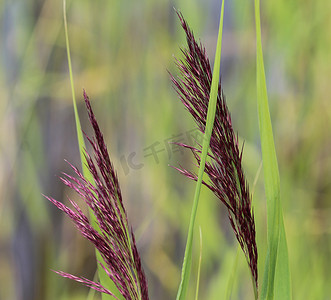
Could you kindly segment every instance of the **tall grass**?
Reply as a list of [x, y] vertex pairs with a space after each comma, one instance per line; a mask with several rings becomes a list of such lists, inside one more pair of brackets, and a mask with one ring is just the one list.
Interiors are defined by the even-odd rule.
[[[64, 21], [65, 35], [67, 54], [70, 79], [74, 112], [76, 125], [76, 129], [79, 149], [82, 171], [84, 176], [89, 182], [93, 183], [94, 181], [93, 177], [91, 173], [88, 168], [88, 164], [87, 159], [85, 152], [86, 147], [85, 144], [79, 116], [78, 113], [76, 101], [74, 83], [71, 59], [69, 40], [67, 21], [66, 14], [66, 0], [63, 0], [63, 9]], [[115, 297], [120, 300], [123, 298], [115, 284], [109, 277], [104, 269], [101, 265], [105, 265], [105, 262], [102, 256], [98, 250], [96, 250], [96, 260], [102, 264], [98, 264], [97, 274], [101, 284], [112, 292], [114, 296], [102, 293], [102, 299], [104, 300], [115, 299]], [[100, 231], [97, 221], [93, 213], [91, 211], [91, 218], [93, 226], [96, 230]]]
[[[214, 51], [217, 32], [217, 21], [208, 3], [177, 1], [170, 7], [163, 1], [142, 1], [136, 4], [114, 1], [103, 2], [71, 1], [68, 16], [71, 48], [77, 96], [84, 86], [93, 97], [95, 110], [122, 182], [123, 193], [128, 196], [128, 212], [134, 228], [139, 232], [138, 244], [142, 251], [151, 288], [151, 299], [169, 299], [175, 297], [180, 279], [180, 269], [193, 195], [192, 185], [167, 166], [191, 160], [188, 155], [175, 151], [170, 159], [165, 151], [159, 153], [159, 164], [150, 157], [143, 158], [143, 149], [157, 141], [161, 144], [173, 134], [184, 134], [195, 126], [176, 99], [170, 86], [166, 68], [173, 72], [172, 55], [180, 56], [177, 46], [185, 43], [172, 9], [173, 5], [182, 11], [197, 35], [202, 37], [208, 53]], [[0, 237], [0, 299], [15, 299], [21, 293], [33, 299], [84, 299], [88, 291], [79, 285], [74, 285], [50, 272], [49, 268], [60, 268], [93, 277], [96, 268], [93, 249], [86, 247], [64, 220], [46, 204], [40, 193], [56, 195], [60, 200], [66, 194], [55, 178], [65, 167], [63, 157], [79, 165], [71, 98], [68, 80], [61, 2], [48, 0], [41, 3], [33, 0], [26, 2], [2, 2], [0, 6], [2, 29], [2, 59], [0, 63], [1, 107], [1, 177], [0, 223], [2, 230]], [[330, 191], [328, 180], [330, 176], [329, 144], [330, 112], [328, 81], [330, 71], [329, 2], [282, 1], [264, 2], [262, 8], [262, 36], [269, 103], [279, 168], [281, 197], [289, 251], [293, 294], [294, 299], [327, 299], [331, 289], [326, 279], [330, 277], [329, 249], [330, 239], [329, 205]], [[225, 10], [225, 30], [222, 55], [223, 82], [234, 124], [245, 144], [243, 162], [248, 181], [252, 183], [260, 162], [260, 154], [256, 108], [255, 43], [254, 16], [250, 2], [234, 1]], [[203, 253], [200, 277], [199, 298], [204, 299], [219, 299], [220, 292], [225, 294], [237, 249], [225, 219], [225, 213], [207, 190], [202, 188], [196, 223], [201, 224], [203, 235]], [[263, 273], [266, 240], [263, 180], [261, 175], [255, 188], [254, 205], [258, 243], [260, 280]], [[251, 286], [245, 258], [239, 253], [237, 268], [233, 282], [232, 299], [251, 299]], [[136, 151], [135, 163], [144, 163], [143, 168], [125, 173], [120, 158]], [[194, 296], [198, 258], [194, 258], [188, 296]], [[87, 128], [80, 95], [77, 100], [83, 128]], [[20, 256], [19, 248], [30, 256]], [[25, 271], [29, 274], [29, 281], [23, 278]], [[146, 214], [149, 220], [140, 227]], [[68, 256], [75, 252], [75, 260]]]
[[264, 269], [264, 276], [261, 294], [261, 299], [291, 299], [291, 289], [289, 263], [287, 246], [280, 195], [280, 183], [277, 159], [274, 142], [268, 102], [267, 90], [262, 49], [260, 14], [260, 0], [255, 0], [256, 39], [257, 50], [256, 61], [257, 97], [259, 120], [264, 176], [266, 197], [267, 201], [268, 241], [267, 256]]
[[206, 121], [205, 130], [203, 138], [202, 150], [198, 176], [194, 197], [188, 233], [182, 270], [181, 280], [176, 300], [186, 299], [186, 297], [189, 281], [191, 269], [192, 251], [192, 246], [194, 227], [198, 206], [201, 188], [202, 188], [202, 180], [205, 169], [206, 160], [214, 124], [216, 110], [218, 91], [220, 71], [223, 26], [224, 6], [224, 1], [222, 1], [221, 13], [220, 15], [219, 30], [216, 51], [213, 74], [210, 92]]

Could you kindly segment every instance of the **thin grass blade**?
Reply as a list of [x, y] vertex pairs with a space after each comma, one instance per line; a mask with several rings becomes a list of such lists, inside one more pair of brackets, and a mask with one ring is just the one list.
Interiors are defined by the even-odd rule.
[[280, 198], [280, 183], [277, 159], [274, 142], [268, 102], [262, 47], [260, 17], [260, 0], [255, 0], [256, 39], [257, 43], [257, 95], [259, 122], [263, 165], [265, 185], [265, 190], [267, 202], [267, 221], [268, 247], [261, 293], [261, 299], [291, 299], [291, 292], [287, 245]]
[[201, 227], [199, 227], [200, 246], [199, 261], [198, 265], [197, 280], [196, 287], [195, 300], [198, 300], [199, 291], [200, 277], [201, 270], [202, 256], [202, 234]]
[[[77, 108], [74, 86], [73, 74], [72, 69], [69, 40], [68, 29], [66, 14], [66, 0], [63, 0], [63, 8], [64, 24], [66, 45], [68, 64], [70, 80], [72, 95], [77, 135], [80, 155], [83, 174], [88, 181], [93, 182], [93, 175], [89, 172], [85, 154], [85, 144], [84, 139]], [[109, 290], [119, 299], [124, 300], [113, 281], [109, 277], [103, 268], [98, 263], [98, 273], [101, 284]], [[102, 300], [110, 300], [115, 299], [113, 296], [102, 293]], [[104, 261], [100, 253], [96, 250], [96, 260], [104, 264]], [[90, 213], [92, 223], [97, 228], [96, 223], [94, 215]]]
[[209, 101], [203, 145], [198, 175], [198, 178], [195, 191], [194, 200], [191, 214], [186, 246], [182, 269], [181, 280], [176, 299], [179, 300], [185, 300], [191, 271], [192, 246], [194, 226], [202, 183], [203, 174], [205, 169], [205, 165], [212, 131], [215, 117], [218, 89], [220, 70], [221, 55], [222, 37], [223, 25], [224, 5], [224, 1], [222, 1], [221, 13], [220, 18], [218, 37], [215, 57], [212, 81]]
[[75, 93], [73, 76], [71, 60], [70, 49], [68, 30], [66, 14], [66, 0], [63, 0], [63, 7], [64, 23], [65, 35], [66, 45], [68, 64], [69, 73], [73, 104], [75, 118], [77, 135], [80, 155], [83, 171], [84, 176], [89, 176], [88, 179], [92, 179], [91, 175], [89, 174], [88, 169], [86, 165], [86, 160], [84, 156], [85, 143], [82, 131], [79, 117], [77, 107]]

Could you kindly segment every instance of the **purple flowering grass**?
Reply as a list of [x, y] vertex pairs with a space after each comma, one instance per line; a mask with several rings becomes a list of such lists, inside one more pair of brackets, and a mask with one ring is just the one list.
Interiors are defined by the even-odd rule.
[[[101, 265], [107, 274], [114, 283], [123, 297], [128, 300], [138, 299], [149, 300], [148, 293], [147, 282], [142, 268], [141, 261], [136, 245], [134, 235], [128, 224], [127, 215], [123, 204], [121, 192], [117, 176], [109, 157], [108, 151], [101, 132], [91, 107], [89, 99], [84, 90], [84, 96], [90, 122], [94, 131], [94, 138], [87, 138], [93, 150], [93, 158], [86, 152], [85, 154], [88, 168], [93, 177], [94, 183], [87, 180], [81, 172], [75, 167], [71, 165], [75, 175], [64, 174], [61, 178], [64, 184], [75, 191], [85, 202], [90, 209], [90, 213], [93, 213], [95, 222], [88, 218], [82, 211], [76, 202], [70, 199], [69, 200], [74, 209], [72, 209], [60, 202], [50, 197], [45, 197], [69, 216], [74, 223], [81, 234], [92, 243], [101, 255], [104, 261]], [[79, 277], [66, 273], [58, 271], [59, 275], [78, 281], [93, 289], [113, 296], [117, 299], [110, 290], [98, 283], [89, 280], [83, 277]]]
[[[228, 216], [236, 237], [245, 255], [250, 268], [256, 289], [257, 291], [258, 284], [257, 261], [258, 256], [255, 235], [255, 228], [254, 217], [251, 205], [251, 198], [247, 182], [246, 182], [242, 168], [242, 150], [239, 149], [238, 138], [233, 129], [230, 114], [228, 110], [223, 92], [219, 83], [215, 120], [210, 142], [210, 149], [208, 155], [209, 159], [206, 163], [205, 172], [209, 177], [209, 182], [203, 182], [221, 201], [227, 208], [228, 212]], [[170, 74], [174, 86], [182, 102], [194, 119], [200, 131], [204, 134], [206, 121], [212, 77], [212, 70], [203, 45], [195, 40], [193, 33], [188, 26], [181, 13], [177, 13], [186, 34], [188, 49], [180, 49], [185, 57], [181, 60], [176, 60], [176, 64], [180, 71], [181, 77], [177, 79]], [[190, 149], [193, 153], [198, 164], [200, 164], [200, 156], [202, 149], [201, 144], [196, 148], [183, 144], [178, 145]], [[192, 180], [197, 180], [197, 174], [185, 169], [180, 166], [179, 171]]]

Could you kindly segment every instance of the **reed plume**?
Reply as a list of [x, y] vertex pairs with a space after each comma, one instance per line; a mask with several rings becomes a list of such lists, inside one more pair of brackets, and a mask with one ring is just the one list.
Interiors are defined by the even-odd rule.
[[[245, 179], [242, 167], [242, 153], [243, 149], [239, 150], [238, 138], [233, 129], [230, 114], [227, 107], [225, 97], [222, 90], [221, 83], [219, 83], [218, 92], [216, 114], [210, 142], [210, 148], [208, 153], [209, 161], [206, 163], [205, 172], [209, 177], [209, 182], [202, 182], [206, 186], [217, 196], [226, 207], [228, 211], [228, 216], [236, 237], [245, 255], [249, 265], [256, 292], [258, 285], [257, 260], [258, 256], [255, 235], [255, 228], [254, 217], [251, 205], [251, 197], [249, 191], [248, 185]], [[212, 72], [209, 60], [207, 57], [205, 49], [202, 44], [196, 41], [193, 33], [184, 19], [181, 13], [177, 12], [179, 18], [182, 26], [186, 34], [186, 38], [188, 46], [186, 49], [181, 49], [184, 57], [182, 60], [175, 60], [181, 75], [177, 80], [171, 73], [170, 75], [176, 91], [185, 107], [192, 116], [201, 132], [205, 132], [206, 121], [212, 77]], [[184, 144], [179, 144], [180, 146], [191, 149], [199, 166], [200, 163], [201, 145], [194, 147]], [[185, 169], [180, 166], [179, 171], [190, 179], [197, 181], [197, 174]]]
[[[93, 159], [86, 150], [85, 154], [88, 168], [93, 177], [93, 182], [89, 181], [77, 168], [70, 164], [75, 174], [74, 176], [63, 173], [61, 179], [65, 185], [74, 190], [85, 202], [94, 216], [95, 223], [84, 214], [76, 202], [70, 199], [73, 209], [50, 197], [45, 197], [69, 216], [74, 223], [81, 234], [92, 243], [99, 252], [104, 260], [104, 264], [100, 263], [107, 274], [114, 283], [123, 297], [128, 300], [140, 299], [141, 300], [149, 300], [146, 278], [141, 264], [141, 260], [137, 249], [133, 232], [128, 223], [126, 211], [123, 204], [121, 192], [117, 176], [113, 166], [111, 162], [103, 136], [95, 117], [88, 97], [84, 90], [84, 96], [90, 122], [94, 131], [94, 136], [90, 138], [86, 136], [93, 150]], [[89, 280], [83, 277], [78, 277], [61, 271], [57, 273], [64, 277], [70, 278], [98, 291], [104, 293], [111, 295], [117, 299], [110, 290], [98, 283]]]

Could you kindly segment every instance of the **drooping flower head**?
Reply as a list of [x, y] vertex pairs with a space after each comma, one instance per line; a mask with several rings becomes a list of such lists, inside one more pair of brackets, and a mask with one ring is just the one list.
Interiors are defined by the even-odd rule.
[[[82, 211], [76, 202], [69, 199], [74, 209], [72, 209], [60, 202], [52, 198], [46, 197], [55, 205], [69, 216], [83, 236], [90, 241], [101, 255], [104, 261], [102, 267], [110, 278], [115, 284], [124, 299], [131, 300], [137, 299], [144, 300], [149, 300], [148, 295], [147, 282], [143, 271], [139, 254], [136, 246], [134, 234], [128, 223], [126, 211], [123, 204], [121, 192], [118, 179], [108, 153], [106, 145], [90, 104], [89, 99], [84, 90], [84, 96], [90, 122], [94, 131], [94, 138], [87, 138], [93, 150], [93, 158], [86, 152], [86, 159], [88, 168], [93, 177], [93, 182], [89, 181], [77, 168], [71, 165], [75, 175], [73, 176], [64, 173], [61, 179], [63, 183], [75, 191], [85, 202], [90, 209], [92, 217], [88, 218]], [[83, 277], [79, 277], [63, 272], [56, 272], [65, 277], [81, 282], [90, 287], [98, 291], [114, 296], [112, 292], [98, 283], [89, 280]]]
[[[238, 138], [232, 127], [231, 117], [227, 107], [224, 95], [220, 84], [219, 83], [215, 120], [210, 142], [210, 149], [208, 155], [210, 159], [206, 164], [205, 172], [209, 177], [209, 181], [204, 183], [221, 201], [227, 208], [228, 212], [228, 216], [236, 237], [246, 257], [257, 290], [258, 281], [257, 266], [257, 250], [255, 236], [255, 227], [254, 218], [251, 205], [251, 200], [248, 185], [245, 179], [242, 167], [242, 150], [239, 149]], [[212, 77], [212, 72], [209, 60], [207, 57], [205, 49], [201, 43], [197, 43], [193, 34], [181, 13], [177, 13], [185, 32], [188, 46], [187, 49], [181, 49], [184, 56], [183, 60], [175, 60], [181, 75], [178, 79], [171, 75], [172, 82], [182, 102], [194, 119], [200, 131], [204, 134], [206, 121]], [[183, 144], [178, 144], [184, 147], [191, 149], [199, 165], [200, 164], [201, 144], [196, 148]], [[196, 174], [183, 168], [178, 168], [178, 170], [192, 180], [197, 180]]]

